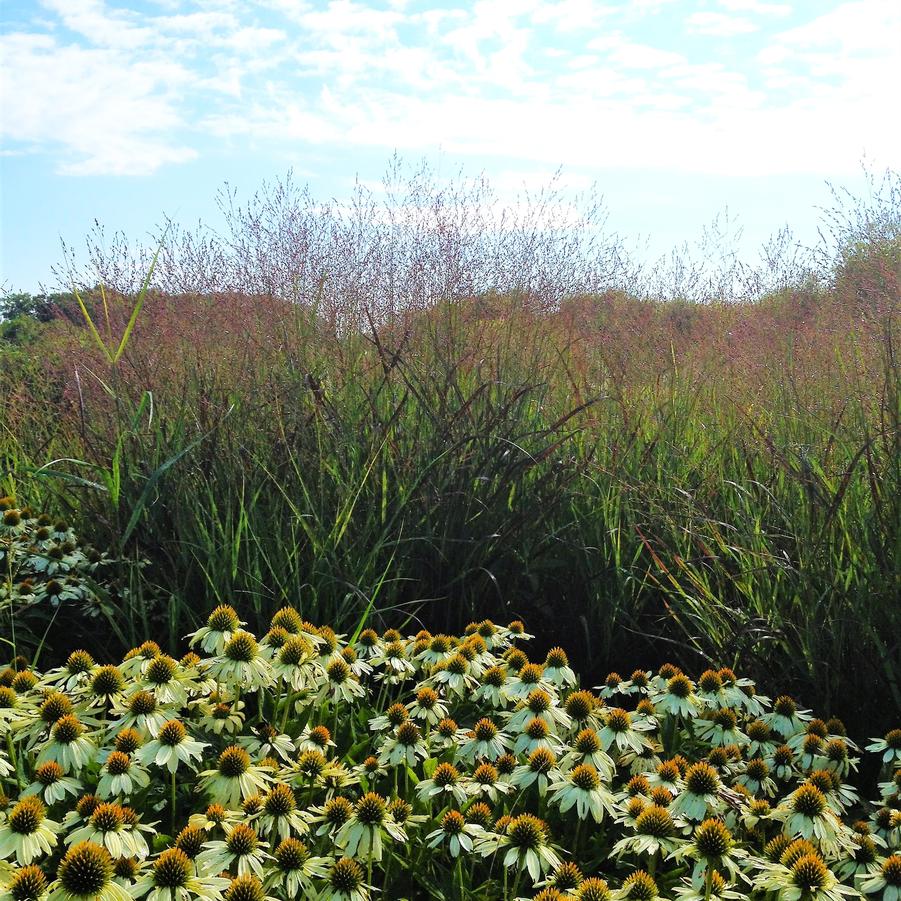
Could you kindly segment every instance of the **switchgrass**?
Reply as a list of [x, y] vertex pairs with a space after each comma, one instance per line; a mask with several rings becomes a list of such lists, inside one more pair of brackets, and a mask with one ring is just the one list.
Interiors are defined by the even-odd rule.
[[[170, 648], [205, 618], [210, 603], [233, 603], [257, 630], [284, 602], [297, 605], [305, 617], [351, 631], [365, 621], [457, 632], [471, 620], [523, 616], [551, 644], [564, 641], [582, 671], [595, 678], [636, 658], [695, 666], [707, 659], [777, 680], [816, 708], [841, 714], [853, 728], [881, 725], [901, 703], [899, 545], [901, 541], [901, 398], [897, 352], [898, 278], [891, 244], [840, 256], [834, 279], [813, 276], [745, 302], [658, 301], [620, 290], [601, 291], [585, 250], [565, 229], [530, 230], [527, 216], [503, 243], [471, 198], [421, 197], [412, 223], [360, 204], [350, 216], [292, 203], [283, 193], [237, 213], [226, 242], [163, 244], [156, 288], [140, 287], [140, 315], [112, 258], [97, 266], [109, 286], [102, 295], [79, 292], [97, 334], [64, 316], [47, 325], [25, 355], [0, 353], [2, 492], [65, 512], [85, 537], [130, 564], [122, 576], [122, 627], [130, 644], [151, 633]], [[617, 268], [616, 245], [594, 259]]]
[[[677, 347], [667, 308], [649, 308], [658, 325], [616, 335], [603, 299], [584, 302], [608, 320], [606, 335], [496, 299], [489, 319], [477, 304], [440, 308], [399, 326], [326, 338], [310, 311], [244, 299], [152, 298], [121, 362], [107, 372], [83, 332], [56, 324], [45, 342], [74, 368], [47, 366], [27, 400], [8, 401], [5, 453], [17, 487], [31, 501], [69, 507], [92, 541], [147, 567], [133, 569], [122, 618], [132, 644], [149, 629], [172, 646], [204, 617], [208, 603], [234, 602], [256, 626], [289, 599], [306, 615], [347, 628], [367, 616], [384, 625], [416, 621], [449, 631], [496, 610], [524, 615], [553, 641], [565, 634], [579, 662], [605, 672], [639, 651], [691, 662], [708, 658], [756, 672], [771, 671], [810, 702], [865, 721], [901, 701], [897, 666], [898, 392], [891, 335], [831, 333], [807, 321], [796, 326], [790, 363], [778, 317], [760, 309], [690, 308], [699, 325]], [[733, 360], [711, 360], [720, 315], [731, 324], [751, 323], [754, 344], [734, 351], [760, 354], [757, 374]], [[859, 697], [862, 676], [884, 685], [886, 696]], [[768, 345], [760, 342], [761, 317], [773, 317]], [[818, 315], [835, 323], [837, 311], [824, 299]]]

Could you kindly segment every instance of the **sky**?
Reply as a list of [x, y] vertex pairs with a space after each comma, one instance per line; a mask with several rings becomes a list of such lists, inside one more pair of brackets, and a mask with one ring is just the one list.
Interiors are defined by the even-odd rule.
[[348, 196], [356, 178], [376, 186], [393, 154], [443, 173], [485, 174], [505, 197], [546, 183], [557, 169], [567, 191], [595, 184], [606, 199], [610, 227], [655, 254], [693, 237], [725, 209], [742, 224], [748, 250], [788, 222], [802, 241], [815, 239], [819, 207], [830, 203], [828, 184], [858, 190], [863, 184], [862, 167], [901, 169], [901, 117], [897, 113], [897, 86], [901, 80], [901, 4], [894, 0], [625, 0], [478, 0], [466, 3], [418, 0], [147, 0], [3, 0], [0, 42], [0, 290], [60, 287], [51, 270], [62, 263], [61, 240], [79, 249], [95, 220], [134, 239], [148, 238], [165, 218], [217, 227], [216, 192], [227, 181], [244, 197], [289, 170], [323, 199]]

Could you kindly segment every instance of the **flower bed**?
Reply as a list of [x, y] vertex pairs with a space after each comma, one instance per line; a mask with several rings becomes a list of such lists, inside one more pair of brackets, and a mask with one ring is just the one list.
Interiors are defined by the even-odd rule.
[[772, 701], [728, 669], [710, 669], [693, 680], [673, 666], [610, 677], [594, 691], [581, 689], [562, 649], [552, 649], [541, 664], [528, 659], [523, 625], [473, 624], [463, 637], [364, 630], [351, 642], [307, 623], [290, 607], [279, 612], [261, 641], [244, 630], [234, 609], [222, 605], [190, 639], [192, 650], [177, 662], [149, 640], [117, 665], [98, 664], [84, 651], [73, 651], [65, 666], [39, 674], [20, 658], [0, 676], [0, 773], [7, 790], [0, 815], [0, 901], [120, 901], [145, 897], [153, 901], [257, 901], [306, 897], [362, 901], [380, 893], [395, 898], [685, 899], [766, 897], [785, 899], [901, 899], [901, 729], [866, 745], [882, 767], [878, 787], [861, 798], [853, 784], [862, 752], [837, 720], [822, 722], [785, 695]]

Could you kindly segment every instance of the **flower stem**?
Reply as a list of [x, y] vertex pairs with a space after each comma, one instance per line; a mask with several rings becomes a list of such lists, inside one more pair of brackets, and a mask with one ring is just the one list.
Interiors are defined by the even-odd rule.
[[171, 795], [170, 799], [171, 807], [171, 835], [174, 837], [176, 833], [175, 831], [176, 821], [176, 775], [175, 771], [172, 771], [171, 776]]

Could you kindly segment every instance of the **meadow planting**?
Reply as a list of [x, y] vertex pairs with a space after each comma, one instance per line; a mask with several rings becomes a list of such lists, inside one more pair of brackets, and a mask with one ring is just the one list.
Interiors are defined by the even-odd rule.
[[10, 666], [1, 676], [0, 898], [205, 901], [308, 897], [620, 899], [899, 899], [901, 647], [901, 382], [897, 352], [901, 247], [901, 183], [890, 173], [874, 198], [826, 213], [824, 246], [804, 253], [782, 232], [753, 267], [711, 244], [697, 263], [686, 249], [649, 269], [634, 265], [593, 199], [569, 207], [551, 192], [504, 210], [480, 180], [439, 188], [420, 172], [400, 181], [395, 171], [378, 198], [360, 189], [350, 205], [322, 204], [287, 182], [265, 188], [243, 207], [226, 191], [220, 232], [165, 230], [153, 248], [90, 237], [87, 268], [71, 267], [63, 294], [6, 296], [0, 326], [0, 631]]

